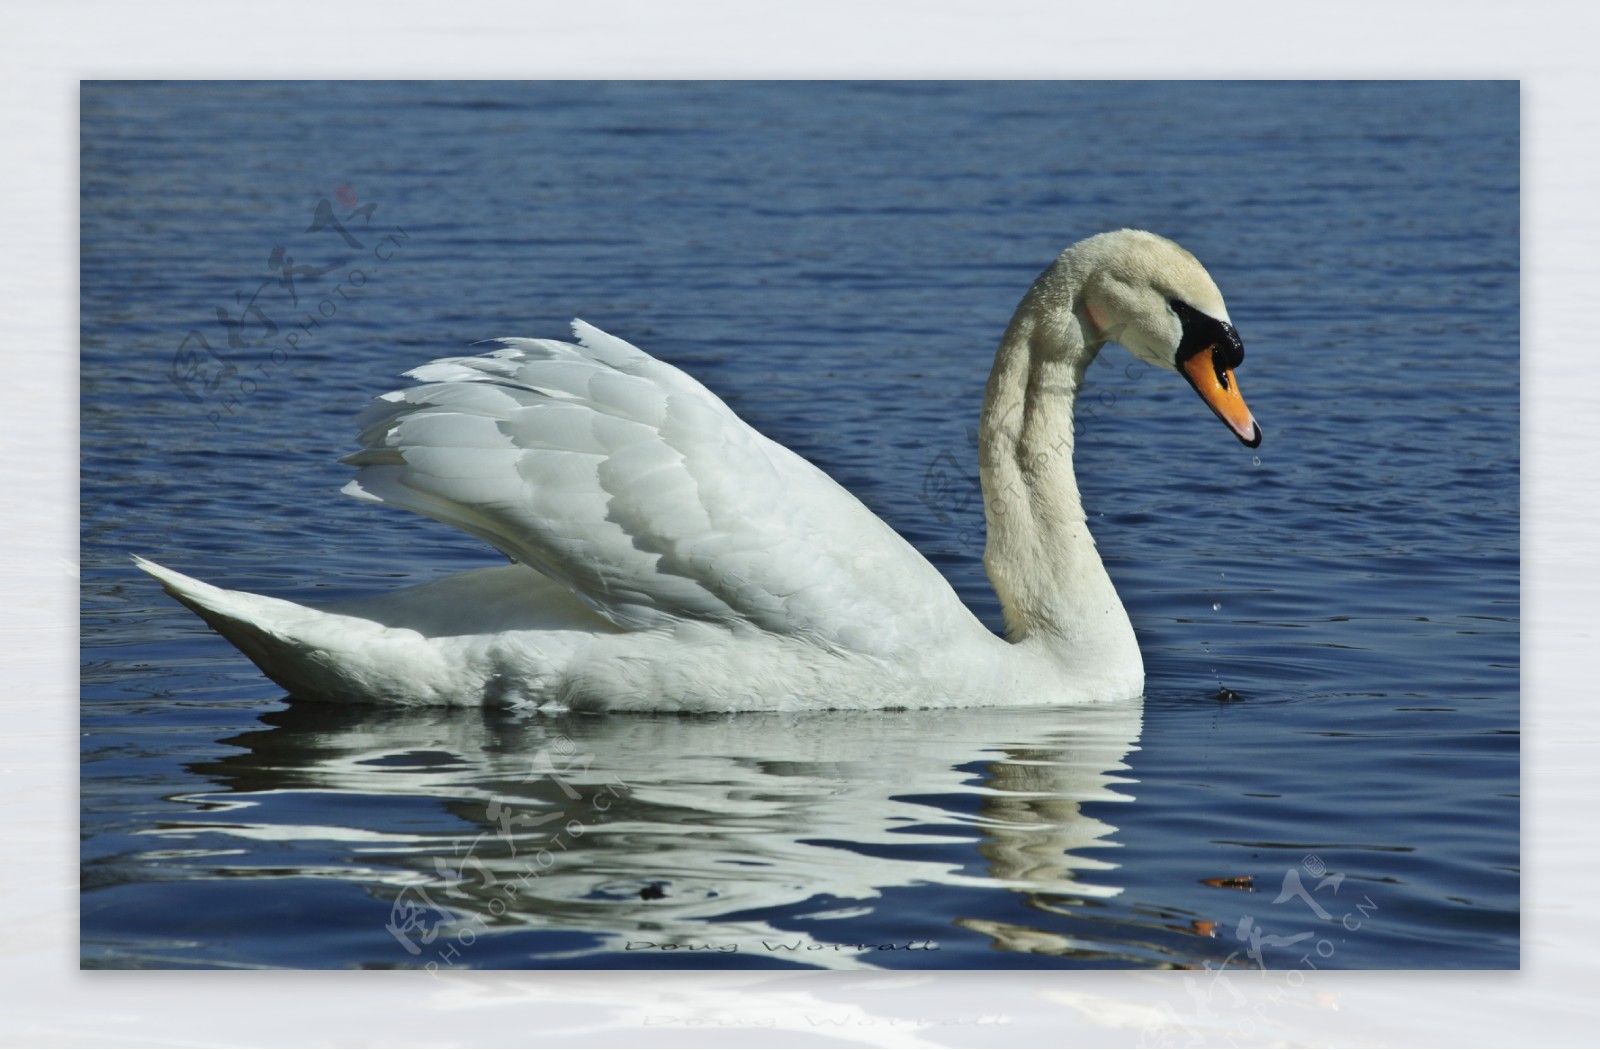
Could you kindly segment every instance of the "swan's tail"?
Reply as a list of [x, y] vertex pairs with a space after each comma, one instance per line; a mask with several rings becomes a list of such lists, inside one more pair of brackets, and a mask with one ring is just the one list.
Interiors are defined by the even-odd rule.
[[586, 607], [560, 585], [521, 565], [472, 570], [373, 598], [311, 606], [211, 585], [136, 556], [134, 563], [248, 657], [268, 677], [296, 697], [331, 701], [415, 705], [467, 705], [514, 706], [562, 702], [561, 685], [584, 642], [619, 630]]
[[[323, 699], [357, 699], [372, 696], [371, 666], [383, 662], [371, 658], [396, 642], [378, 624], [274, 598], [220, 588], [135, 556], [135, 566], [158, 580], [167, 593], [186, 606], [242, 652], [268, 677], [293, 695]], [[365, 659], [352, 659], [359, 652]]]

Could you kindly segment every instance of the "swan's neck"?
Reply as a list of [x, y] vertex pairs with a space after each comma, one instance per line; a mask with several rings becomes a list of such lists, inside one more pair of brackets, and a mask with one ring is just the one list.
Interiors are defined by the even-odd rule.
[[986, 569], [1003, 606], [1007, 638], [1038, 647], [1080, 670], [1142, 668], [1131, 626], [1089, 533], [1073, 469], [1073, 408], [1086, 371], [1105, 341], [1074, 294], [1077, 284], [1059, 263], [1038, 281], [1021, 303], [1000, 344], [986, 392], [980, 428], [980, 465], [987, 521]]

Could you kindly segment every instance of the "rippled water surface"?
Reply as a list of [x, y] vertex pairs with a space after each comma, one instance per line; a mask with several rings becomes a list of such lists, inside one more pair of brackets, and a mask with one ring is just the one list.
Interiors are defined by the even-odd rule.
[[[1515, 84], [100, 84], [82, 90], [83, 962], [95, 967], [1516, 967], [1518, 957], [1518, 99]], [[1078, 472], [1099, 546], [1141, 638], [1149, 680], [1143, 701], [1088, 709], [595, 718], [289, 703], [248, 661], [130, 566], [135, 552], [222, 585], [310, 601], [354, 597], [501, 560], [478, 542], [420, 517], [339, 498], [357, 410], [405, 369], [488, 336], [557, 335], [578, 315], [694, 373], [753, 424], [830, 472], [927, 554], [987, 624], [1000, 620], [984, 575], [973, 430], [995, 341], [1031, 278], [1073, 239], [1127, 224], [1155, 229], [1195, 251], [1219, 283], [1248, 351], [1239, 375], [1266, 438], [1244, 450], [1175, 377], [1147, 373], [1117, 347], [1101, 355], [1080, 406]]]

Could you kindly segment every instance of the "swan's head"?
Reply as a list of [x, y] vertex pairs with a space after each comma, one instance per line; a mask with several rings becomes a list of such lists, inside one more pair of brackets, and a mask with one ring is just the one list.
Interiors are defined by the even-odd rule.
[[1262, 435], [1241, 395], [1233, 372], [1245, 357], [1242, 342], [1231, 323], [1220, 292], [1196, 258], [1174, 242], [1145, 231], [1123, 230], [1094, 236], [1068, 249], [1058, 262], [1077, 280], [1076, 306], [1084, 323], [1097, 340], [1116, 342], [1152, 366], [1180, 373], [1245, 446], [1257, 447]]

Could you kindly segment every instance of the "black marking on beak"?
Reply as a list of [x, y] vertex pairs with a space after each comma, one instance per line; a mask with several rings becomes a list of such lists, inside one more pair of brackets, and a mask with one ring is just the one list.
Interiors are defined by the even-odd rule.
[[1238, 333], [1230, 323], [1212, 317], [1199, 311], [1175, 296], [1167, 301], [1180, 320], [1182, 336], [1176, 355], [1176, 363], [1180, 365], [1196, 354], [1207, 349], [1213, 349], [1219, 379], [1225, 369], [1237, 368], [1244, 360], [1244, 349]]

